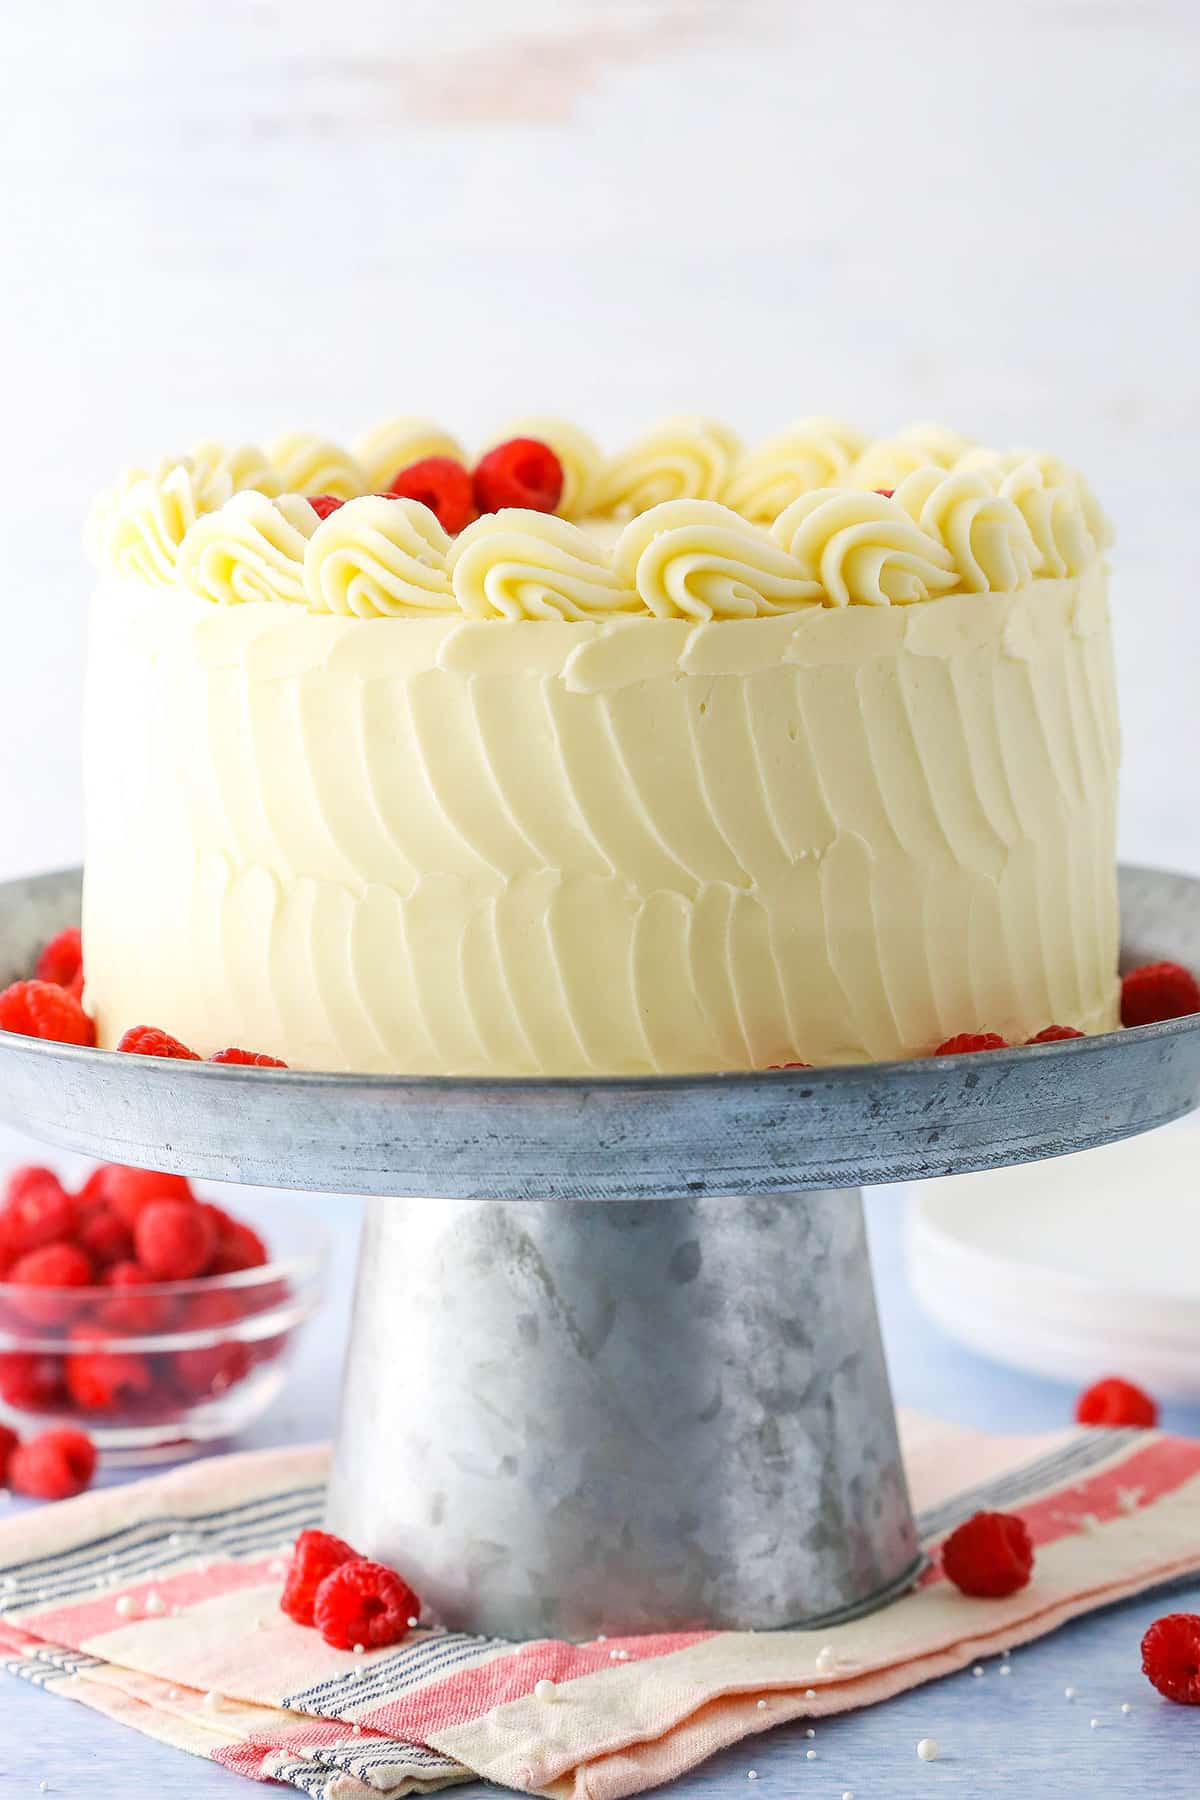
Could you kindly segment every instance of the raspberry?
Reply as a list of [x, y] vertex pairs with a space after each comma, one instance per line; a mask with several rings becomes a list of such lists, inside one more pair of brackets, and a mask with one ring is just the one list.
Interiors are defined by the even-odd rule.
[[202, 1060], [198, 1055], [169, 1034], [156, 1027], [142, 1025], [131, 1028], [125, 1032], [116, 1047], [118, 1052], [169, 1059], [190, 1060]]
[[1005, 1039], [994, 1033], [963, 1033], [952, 1037], [940, 1044], [934, 1052], [934, 1056], [941, 1056], [997, 1050], [1008, 1047]]
[[[153, 1377], [147, 1360], [140, 1355], [118, 1352], [88, 1350], [70, 1353], [65, 1360], [65, 1377], [70, 1398], [83, 1410], [113, 1412], [148, 1394], [153, 1386]], [[78, 1335], [91, 1343], [107, 1335], [93, 1326], [78, 1327]]]
[[206, 1209], [190, 1201], [162, 1199], [152, 1201], [139, 1211], [134, 1227], [134, 1239], [138, 1262], [154, 1281], [171, 1281], [192, 1279], [204, 1273], [212, 1259], [217, 1246], [217, 1230]]
[[314, 1623], [314, 1603], [317, 1591], [323, 1581], [337, 1567], [349, 1561], [359, 1560], [358, 1553], [340, 1538], [319, 1530], [305, 1529], [297, 1537], [280, 1600], [280, 1608], [298, 1624], [310, 1626]]
[[[252, 1366], [252, 1357], [247, 1344], [228, 1338], [213, 1343], [178, 1350], [171, 1358], [172, 1373], [177, 1387], [189, 1401], [211, 1398], [226, 1392], [245, 1378]], [[243, 1307], [236, 1296], [226, 1290], [196, 1294], [189, 1302], [184, 1329], [198, 1332], [233, 1325], [243, 1317]]]
[[212, 1063], [259, 1067], [288, 1068], [287, 1063], [262, 1053], [251, 1052], [231, 1047], [215, 1054], [209, 1059]]
[[151, 1284], [151, 1278], [139, 1264], [133, 1261], [119, 1261], [105, 1271], [102, 1284], [113, 1290], [113, 1299], [103, 1302], [98, 1315], [103, 1327], [115, 1333], [130, 1336], [151, 1335], [168, 1324], [173, 1310], [173, 1301], [167, 1296], [155, 1293], [149, 1294], [137, 1291]]
[[1071, 1027], [1052, 1024], [1043, 1029], [1025, 1042], [1029, 1045], [1063, 1041], [1084, 1036], [1083, 1032]]
[[62, 1363], [58, 1357], [27, 1352], [0, 1353], [0, 1399], [13, 1408], [25, 1411], [44, 1411], [56, 1409], [64, 1400]]
[[81, 931], [78, 927], [70, 927], [59, 933], [45, 945], [39, 955], [35, 968], [35, 976], [37, 980], [63, 987], [78, 999], [82, 993], [83, 969]]
[[1151, 1624], [1141, 1642], [1143, 1672], [1158, 1692], [1175, 1703], [1185, 1705], [1200, 1705], [1200, 1614], [1175, 1613], [1162, 1617]]
[[326, 494], [315, 496], [309, 496], [309, 504], [322, 521], [344, 504], [342, 499]]
[[193, 1197], [189, 1182], [183, 1176], [110, 1163], [97, 1172], [103, 1177], [101, 1191], [103, 1199], [132, 1229], [141, 1210], [152, 1201], [170, 1199], [191, 1202]]
[[976, 1597], [999, 1598], [1013, 1594], [1029, 1582], [1034, 1560], [1033, 1546], [1024, 1522], [1018, 1517], [998, 1512], [978, 1512], [955, 1529], [942, 1546], [942, 1566], [947, 1577], [965, 1594]]
[[401, 1577], [380, 1563], [364, 1560], [342, 1562], [318, 1587], [313, 1610], [314, 1622], [327, 1645], [348, 1650], [358, 1643], [374, 1649], [397, 1642], [407, 1634], [409, 1618], [419, 1616], [420, 1603], [415, 1593]]
[[1188, 1015], [1200, 1011], [1200, 985], [1187, 969], [1175, 962], [1161, 961], [1139, 967], [1124, 975], [1121, 992], [1121, 1022], [1124, 1027], [1133, 1027]]
[[562, 465], [553, 450], [539, 439], [515, 438], [493, 448], [477, 464], [473, 477], [475, 501], [480, 512], [494, 512], [507, 506], [552, 513], [560, 502], [563, 485]]
[[873, 491], [883, 497], [892, 498], [895, 492], [894, 488], [880, 488]]
[[217, 1245], [215, 1254], [208, 1272], [214, 1276], [231, 1274], [265, 1265], [269, 1259], [267, 1249], [261, 1237], [248, 1225], [232, 1218], [217, 1208], [209, 1208], [210, 1213], [219, 1215], [215, 1221], [217, 1229]]
[[0, 1424], [0, 1488], [7, 1487], [7, 1472], [10, 1457], [19, 1444], [18, 1434], [6, 1425]]
[[91, 1206], [85, 1210], [75, 1233], [75, 1242], [86, 1251], [97, 1269], [106, 1270], [133, 1257], [133, 1245], [130, 1229], [122, 1217], [106, 1204], [102, 1202]]
[[94, 1023], [84, 1012], [78, 999], [63, 988], [48, 982], [34, 980], [17, 982], [0, 993], [0, 1030], [63, 1043], [86, 1046], [95, 1045]]
[[7, 1202], [4, 1209], [5, 1243], [10, 1255], [17, 1256], [72, 1236], [76, 1225], [77, 1207], [75, 1199], [66, 1193], [52, 1171], [35, 1165], [16, 1169], [9, 1178]]
[[391, 496], [411, 498], [427, 506], [435, 515], [444, 530], [451, 535], [461, 532], [477, 515], [470, 472], [452, 457], [431, 456], [419, 460], [398, 471], [389, 485]]
[[96, 1467], [96, 1451], [90, 1439], [82, 1432], [67, 1427], [47, 1430], [19, 1445], [9, 1460], [9, 1484], [14, 1492], [33, 1498], [56, 1499], [71, 1497], [90, 1486]]
[[89, 1286], [93, 1279], [92, 1265], [86, 1253], [73, 1244], [54, 1243], [29, 1252], [14, 1263], [7, 1276], [8, 1285], [28, 1289], [13, 1301], [31, 1322], [47, 1325], [59, 1324], [70, 1315], [71, 1307], [56, 1290]]
[[1153, 1428], [1158, 1423], [1158, 1407], [1154, 1399], [1137, 1386], [1121, 1378], [1111, 1377], [1098, 1381], [1081, 1394], [1076, 1405], [1075, 1417], [1078, 1423], [1092, 1426]]

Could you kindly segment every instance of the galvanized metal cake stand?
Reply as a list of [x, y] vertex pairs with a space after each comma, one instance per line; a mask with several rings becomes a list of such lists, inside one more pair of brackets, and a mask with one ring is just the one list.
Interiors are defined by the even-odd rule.
[[[328, 1514], [330, 1526], [364, 1550], [401, 1566], [448, 1626], [515, 1637], [830, 1622], [876, 1606], [912, 1580], [920, 1563], [875, 1310], [859, 1187], [1021, 1162], [1117, 1140], [1181, 1116], [1200, 1100], [1200, 1017], [1103, 1037], [985, 1055], [812, 1071], [647, 1079], [477, 1080], [278, 1073], [119, 1056], [0, 1034], [0, 1115], [30, 1133], [95, 1155], [210, 1178], [370, 1195]], [[1121, 875], [1127, 961], [1171, 957], [1200, 968], [1200, 881], [1132, 868]], [[79, 916], [79, 874], [71, 871], [0, 886], [0, 978], [27, 973], [40, 942]]]

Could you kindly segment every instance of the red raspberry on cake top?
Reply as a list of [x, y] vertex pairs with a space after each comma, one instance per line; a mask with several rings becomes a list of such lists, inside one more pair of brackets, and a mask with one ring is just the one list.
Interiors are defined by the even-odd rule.
[[497, 445], [480, 460], [474, 471], [474, 498], [480, 513], [499, 511], [504, 508], [520, 508], [553, 513], [561, 500], [564, 481], [562, 465], [554, 451], [542, 441], [531, 438], [514, 438]]
[[398, 471], [390, 483], [391, 496], [414, 499], [430, 509], [449, 536], [459, 533], [478, 516], [471, 475], [464, 465], [449, 456], [434, 456], [423, 458]]

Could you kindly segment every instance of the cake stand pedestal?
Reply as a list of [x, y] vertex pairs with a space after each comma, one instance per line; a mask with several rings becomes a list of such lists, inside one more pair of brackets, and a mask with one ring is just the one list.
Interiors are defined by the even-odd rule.
[[[0, 1116], [30, 1133], [98, 1156], [215, 1179], [370, 1194], [328, 1514], [332, 1529], [401, 1567], [449, 1626], [513, 1637], [828, 1623], [879, 1604], [913, 1579], [921, 1564], [900, 1461], [863, 1232], [860, 1185], [994, 1167], [1110, 1142], [1178, 1117], [1200, 1101], [1200, 1016], [1124, 1033], [978, 1056], [808, 1071], [677, 1077], [523, 1081], [323, 1075], [156, 1061], [0, 1035]], [[1200, 967], [1200, 882], [1136, 868], [1121, 874], [1127, 963], [1169, 957]], [[71, 872], [0, 886], [0, 981], [26, 973], [41, 942], [78, 917], [79, 875]]]

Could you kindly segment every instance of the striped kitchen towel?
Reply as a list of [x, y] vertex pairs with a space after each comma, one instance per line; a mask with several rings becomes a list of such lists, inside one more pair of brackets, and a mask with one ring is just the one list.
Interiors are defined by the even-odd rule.
[[[871, 1703], [1047, 1632], [1080, 1613], [1200, 1568], [1200, 1443], [1149, 1431], [1072, 1431], [1031, 1439], [999, 1439], [911, 1416], [902, 1420], [907, 1471], [927, 1548], [980, 1506], [1020, 1511], [1038, 1547], [1034, 1579], [1007, 1601], [968, 1600], [931, 1568], [913, 1592], [865, 1619], [816, 1632], [692, 1632], [577, 1644], [546, 1640], [516, 1643], [421, 1628], [396, 1647], [360, 1656], [332, 1650], [277, 1609], [286, 1556], [297, 1531], [320, 1522], [328, 1451], [317, 1447], [224, 1456], [15, 1516], [0, 1525], [0, 1656], [9, 1672], [257, 1780], [276, 1779], [333, 1800], [424, 1792], [478, 1775], [520, 1790], [588, 1800], [616, 1800], [673, 1778], [729, 1743], [798, 1716], [820, 1716]], [[543, 1677], [558, 1684], [552, 1701], [534, 1694]]]

